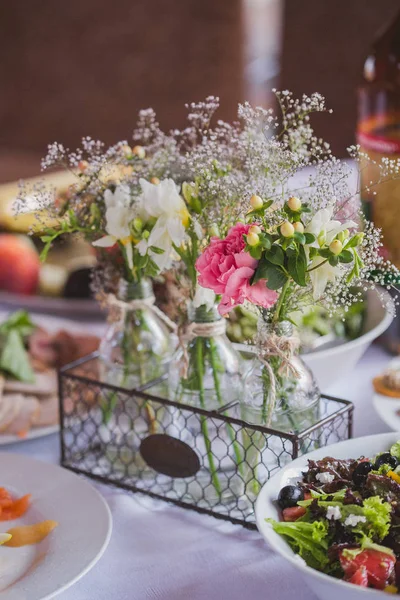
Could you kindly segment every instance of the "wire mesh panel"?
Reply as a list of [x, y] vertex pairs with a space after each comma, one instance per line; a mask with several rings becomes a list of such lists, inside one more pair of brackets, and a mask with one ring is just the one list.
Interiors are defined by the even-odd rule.
[[353, 405], [349, 402], [325, 396], [321, 400], [318, 417], [305, 431], [287, 433], [243, 421], [239, 403], [229, 403], [214, 412], [195, 407], [181, 404], [168, 400], [166, 379], [161, 378], [135, 390], [116, 387], [112, 383], [101, 381], [97, 357], [93, 355], [63, 368], [59, 375], [61, 426], [61, 459], [63, 466], [98, 480], [158, 498], [255, 529], [254, 502], [262, 484], [282, 467], [301, 454], [351, 437]]

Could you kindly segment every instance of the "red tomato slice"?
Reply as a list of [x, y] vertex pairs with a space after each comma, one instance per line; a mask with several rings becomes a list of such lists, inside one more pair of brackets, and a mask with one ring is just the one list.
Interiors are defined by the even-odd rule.
[[365, 565], [362, 565], [351, 577], [348, 581], [354, 584], [364, 587], [368, 587], [368, 573], [367, 569]]
[[297, 506], [293, 507], [286, 508], [282, 511], [283, 519], [283, 520], [287, 522], [291, 522], [295, 521], [299, 518], [306, 514], [306, 510], [304, 507]]
[[[354, 557], [348, 555], [344, 549], [339, 556], [341, 565], [345, 573], [345, 579], [351, 581], [353, 577], [363, 566], [366, 569], [368, 578], [368, 585], [378, 589], [384, 589], [393, 571], [396, 560], [392, 555], [374, 550], [365, 550], [361, 552]], [[356, 578], [362, 577], [360, 573]]]

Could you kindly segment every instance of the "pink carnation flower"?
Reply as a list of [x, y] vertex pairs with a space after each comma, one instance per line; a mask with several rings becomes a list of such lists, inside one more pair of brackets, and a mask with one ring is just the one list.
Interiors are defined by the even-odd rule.
[[215, 237], [211, 238], [210, 244], [196, 261], [196, 267], [199, 274], [199, 282], [202, 287], [211, 289], [222, 296], [218, 309], [221, 315], [225, 315], [234, 307], [241, 304], [246, 300], [258, 306], [269, 308], [276, 302], [278, 296], [276, 292], [268, 288], [264, 279], [253, 285], [249, 284], [259, 262], [244, 251], [245, 243], [242, 235], [247, 234], [251, 225], [239, 223], [230, 229], [225, 239]]

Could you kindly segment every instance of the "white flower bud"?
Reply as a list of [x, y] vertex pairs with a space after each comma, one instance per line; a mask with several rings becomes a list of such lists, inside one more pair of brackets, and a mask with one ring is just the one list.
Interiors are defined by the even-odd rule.
[[304, 233], [304, 227], [302, 223], [300, 222], [295, 222], [293, 225], [295, 231], [299, 233]]
[[291, 197], [287, 202], [288, 207], [293, 211], [295, 211], [295, 212], [299, 211], [302, 205], [302, 204], [299, 198], [295, 197]]
[[249, 230], [249, 233], [253, 233], [260, 234], [262, 232], [261, 228], [257, 225], [252, 225]]
[[333, 240], [329, 246], [329, 249], [335, 256], [340, 254], [342, 252], [343, 246], [340, 240], [336, 239], [334, 240]]
[[137, 145], [132, 149], [132, 153], [140, 159], [144, 159], [146, 155], [145, 149], [141, 146]]
[[281, 225], [280, 230], [282, 236], [288, 238], [293, 236], [295, 230], [293, 224], [288, 221], [286, 221]]
[[262, 208], [263, 204], [263, 201], [261, 197], [257, 195], [253, 195], [250, 199], [250, 204], [252, 208], [252, 209], [256, 210]]
[[258, 245], [260, 241], [259, 237], [257, 233], [249, 233], [247, 236], [247, 241], [248, 245], [252, 246], [256, 246]]

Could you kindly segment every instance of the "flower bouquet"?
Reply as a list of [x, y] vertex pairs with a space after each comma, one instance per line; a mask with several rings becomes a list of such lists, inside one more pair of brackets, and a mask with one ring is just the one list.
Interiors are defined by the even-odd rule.
[[[246, 104], [239, 106], [238, 123], [211, 122], [219, 102], [214, 98], [189, 106], [188, 127], [163, 133], [151, 108], [140, 112], [132, 146], [124, 140], [107, 149], [100, 143], [85, 137], [81, 148], [72, 153], [56, 142], [50, 146], [43, 168], [64, 165], [77, 177], [61, 206], [48, 201], [49, 195], [37, 190], [38, 208], [56, 213], [58, 226], [43, 229], [43, 256], [60, 235], [83, 235], [95, 248], [99, 261], [94, 283], [101, 300], [110, 308], [111, 324], [101, 344], [100, 353], [106, 380], [132, 389], [157, 378], [168, 367], [168, 395], [172, 401], [206, 410], [224, 410], [227, 404], [240, 405], [243, 417], [257, 424], [277, 427], [285, 431], [297, 431], [314, 422], [318, 415], [319, 391], [312, 375], [297, 354], [298, 343], [293, 330], [296, 312], [320, 305], [332, 312], [345, 309], [359, 299], [365, 286], [380, 284], [391, 285], [399, 273], [381, 257], [380, 232], [367, 222], [361, 232], [356, 190], [350, 189], [350, 167], [332, 156], [329, 145], [315, 135], [310, 123], [311, 114], [326, 111], [324, 99], [318, 94], [296, 100], [289, 92], [276, 92], [281, 114]], [[225, 424], [220, 432], [218, 422], [199, 416], [187, 423], [190, 441], [206, 458], [199, 473], [213, 501], [230, 500], [233, 476], [242, 475], [234, 481], [249, 481], [243, 467], [254, 449], [259, 453], [264, 440], [238, 440], [234, 428]], [[259, 314], [255, 366], [244, 382], [240, 355], [225, 336], [226, 319], [232, 307], [244, 304]], [[173, 323], [155, 304], [152, 283], [171, 271], [177, 286], [178, 319]], [[143, 432], [155, 433], [157, 418], [149, 402], [133, 408], [143, 412]], [[380, 181], [399, 176], [399, 161], [387, 161], [379, 166]], [[172, 433], [180, 438], [182, 414], [178, 410], [168, 416]], [[105, 422], [115, 413], [115, 398], [112, 393], [102, 409]], [[24, 210], [27, 191], [21, 191], [16, 210]], [[349, 152], [356, 161], [366, 160], [354, 146]], [[302, 175], [305, 183], [294, 190], [293, 176]], [[124, 434], [128, 434], [134, 421], [128, 413]]]

